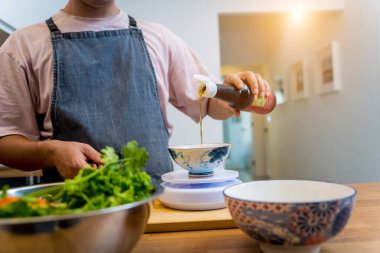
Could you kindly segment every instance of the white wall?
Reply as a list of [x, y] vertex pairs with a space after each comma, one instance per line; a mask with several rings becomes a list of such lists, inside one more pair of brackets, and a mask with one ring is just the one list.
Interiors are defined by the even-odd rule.
[[380, 180], [380, 138], [379, 131], [380, 127], [379, 72], [380, 49], [379, 8], [379, 2], [375, 0], [367, 0], [363, 1], [347, 0], [345, 10], [339, 14], [320, 14], [312, 15], [302, 23], [284, 22], [282, 37], [271, 61], [274, 73], [288, 71], [285, 67], [300, 59], [305, 59], [309, 64], [308, 73], [313, 73], [313, 53], [317, 50], [333, 40], [338, 41], [340, 48], [342, 90], [338, 93], [328, 94], [322, 96], [316, 95], [313, 88], [315, 76], [310, 75], [308, 80], [311, 87], [308, 99], [300, 101], [291, 101], [277, 108], [273, 115], [273, 121], [270, 127], [270, 142], [271, 170], [273, 178], [302, 178], [328, 180], [343, 182], [364, 182]]
[[[307, 14], [299, 23], [285, 15], [280, 15], [276, 18], [272, 15], [228, 16], [223, 18], [221, 24], [230, 23], [235, 29], [223, 25], [223, 32], [234, 35], [233, 39], [239, 41], [245, 40], [256, 41], [250, 45], [243, 43], [233, 46], [232, 37], [225, 36], [223, 42], [230, 46], [230, 50], [223, 52], [223, 63], [230, 64], [239, 60], [243, 65], [250, 61], [257, 64], [267, 64], [272, 75], [280, 74], [284, 76], [286, 82], [289, 86], [289, 65], [303, 58], [308, 62], [307, 72], [309, 76], [307, 81], [310, 87], [308, 99], [296, 101], [290, 100], [276, 109], [272, 114], [272, 121], [269, 125], [269, 163], [271, 178], [292, 178], [325, 180], [343, 182], [367, 182], [380, 180], [380, 136], [379, 132], [380, 126], [380, 85], [379, 63], [380, 59], [380, 32], [379, 19], [380, 3], [375, 0], [362, 1], [346, 0], [344, 11], [339, 12]], [[313, 70], [314, 62], [313, 56], [318, 49], [334, 40], [339, 43], [340, 52], [342, 91], [323, 95], [315, 95]], [[269, 51], [256, 53], [256, 49]], [[267, 26], [260, 25], [264, 19]], [[269, 40], [269, 45], [262, 44]], [[234, 58], [234, 53], [240, 57]], [[246, 51], [250, 53], [241, 54]]]
[[14, 27], [19, 28], [25, 26], [43, 21], [50, 17], [50, 16], [64, 6], [67, 1], [63, 0], [47, 1], [39, 1], [17, 0], [0, 0], [0, 19], [8, 23]]

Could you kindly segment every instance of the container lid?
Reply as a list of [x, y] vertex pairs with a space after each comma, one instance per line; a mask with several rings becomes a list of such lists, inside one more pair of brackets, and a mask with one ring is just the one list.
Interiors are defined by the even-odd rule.
[[211, 98], [215, 96], [217, 92], [217, 85], [213, 82], [206, 76], [200, 75], [198, 74], [193, 76], [194, 80], [198, 86], [198, 91], [200, 96], [204, 97]]
[[167, 173], [163, 175], [162, 176], [162, 180], [165, 182], [169, 182], [173, 184], [197, 184], [212, 183], [223, 182], [234, 179], [238, 178], [239, 174], [238, 171], [220, 169], [216, 169], [214, 175], [209, 177], [203, 177], [199, 178], [189, 177], [189, 174], [187, 170], [178, 170]]

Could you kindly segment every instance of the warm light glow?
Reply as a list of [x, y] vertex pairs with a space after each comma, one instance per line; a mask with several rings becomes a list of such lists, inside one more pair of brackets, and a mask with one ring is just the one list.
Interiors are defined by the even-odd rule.
[[294, 8], [292, 11], [292, 15], [294, 20], [299, 21], [303, 20], [305, 15], [304, 9], [303, 11], [301, 8]]

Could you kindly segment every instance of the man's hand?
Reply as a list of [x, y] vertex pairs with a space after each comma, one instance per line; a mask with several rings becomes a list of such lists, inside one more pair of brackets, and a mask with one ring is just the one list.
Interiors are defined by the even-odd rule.
[[77, 175], [80, 169], [81, 169], [90, 162], [92, 166], [102, 165], [100, 158], [100, 153], [91, 147], [90, 145], [77, 142], [69, 142], [54, 140], [50, 140], [48, 141], [40, 142], [41, 145], [46, 145], [41, 150], [45, 150], [47, 157], [47, 161], [50, 166], [57, 168], [60, 174], [64, 178], [72, 178]]
[[52, 167], [56, 167], [63, 178], [73, 178], [90, 160], [90, 165], [97, 167], [97, 166], [102, 165], [100, 158], [100, 153], [88, 145], [83, 143], [54, 140], [38, 141], [34, 141], [20, 135], [11, 135], [0, 138], [0, 163], [5, 165], [11, 167], [27, 171], [37, 170]]
[[238, 89], [243, 89], [244, 85], [248, 86], [250, 90], [251, 94], [257, 95], [260, 97], [269, 96], [271, 93], [271, 89], [269, 85], [259, 74], [249, 71], [244, 71], [246, 72], [241, 72], [234, 74], [230, 74], [225, 77], [224, 84], [227, 85], [232, 86]]
[[[259, 74], [249, 71], [245, 71], [234, 74], [230, 74], [226, 76], [224, 80], [224, 84], [233, 87], [237, 89], [243, 89], [245, 84], [249, 89], [251, 93], [260, 97], [269, 96], [271, 93], [271, 89], [269, 85]], [[241, 112], [232, 108], [226, 102], [213, 98], [209, 100], [208, 110], [208, 114], [213, 118], [222, 120], [228, 118], [232, 116], [239, 117]]]

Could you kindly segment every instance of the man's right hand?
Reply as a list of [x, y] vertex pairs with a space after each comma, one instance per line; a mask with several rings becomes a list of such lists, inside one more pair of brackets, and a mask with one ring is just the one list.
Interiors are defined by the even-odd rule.
[[63, 178], [72, 178], [87, 164], [89, 160], [96, 166], [102, 164], [100, 157], [100, 153], [91, 147], [90, 145], [77, 142], [71, 142], [55, 140], [33, 141], [21, 135], [11, 135], [0, 138], [0, 164], [19, 169], [29, 171], [53, 167], [57, 168]]
[[58, 171], [63, 178], [71, 178], [75, 177], [78, 173], [80, 169], [87, 165], [89, 160], [91, 161], [91, 165], [101, 165], [102, 163], [100, 159], [100, 153], [93, 148], [87, 144], [76, 142], [70, 142], [55, 140], [49, 140], [47, 141], [39, 142], [38, 146], [39, 145], [46, 145], [40, 149], [45, 150], [48, 164], [53, 167], [57, 168]]

